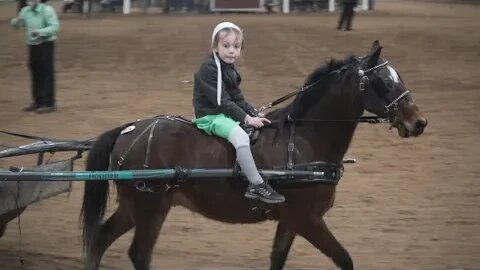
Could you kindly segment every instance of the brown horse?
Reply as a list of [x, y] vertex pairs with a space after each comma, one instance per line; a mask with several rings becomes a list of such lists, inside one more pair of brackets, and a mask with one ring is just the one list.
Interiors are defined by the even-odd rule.
[[[110, 218], [102, 224], [108, 191], [108, 181], [86, 182], [82, 211], [84, 226], [84, 241], [86, 253], [86, 269], [98, 269], [104, 251], [119, 237], [134, 227], [134, 237], [128, 253], [135, 269], [149, 269], [153, 249], [166, 217], [172, 205], [180, 205], [214, 220], [230, 223], [255, 223], [270, 219], [277, 220], [278, 224], [271, 254], [271, 269], [277, 270], [282, 269], [295, 236], [300, 235], [333, 260], [336, 265], [344, 270], [353, 270], [353, 263], [349, 254], [332, 234], [323, 219], [324, 214], [334, 205], [335, 185], [312, 184], [306, 185], [275, 185], [276, 189], [287, 197], [285, 203], [269, 206], [269, 213], [253, 211], [250, 202], [243, 196], [248, 182], [238, 179], [212, 179], [212, 181], [187, 181], [176, 187], [165, 186], [153, 192], [140, 192], [132, 182], [116, 181], [119, 207]], [[284, 167], [289, 159], [287, 145], [289, 141], [294, 143], [293, 156], [295, 162], [305, 163], [317, 160], [340, 164], [348, 148], [358, 122], [364, 110], [389, 119], [402, 137], [421, 135], [427, 122], [412, 99], [402, 80], [393, 68], [380, 56], [381, 48], [376, 40], [369, 54], [363, 57], [351, 56], [342, 61], [333, 60], [313, 72], [306, 80], [305, 87], [290, 105], [266, 115], [278, 124], [262, 130], [257, 142], [252, 148], [258, 167], [266, 169]], [[116, 128], [101, 135], [90, 152], [87, 163], [87, 170], [94, 171], [113, 169], [171, 168], [178, 166], [189, 168], [233, 168], [235, 163], [234, 149], [225, 140], [206, 135], [187, 121], [172, 117], [157, 117]], [[122, 130], [130, 125], [135, 125], [134, 131]], [[295, 128], [295, 136], [291, 136], [292, 124]]]

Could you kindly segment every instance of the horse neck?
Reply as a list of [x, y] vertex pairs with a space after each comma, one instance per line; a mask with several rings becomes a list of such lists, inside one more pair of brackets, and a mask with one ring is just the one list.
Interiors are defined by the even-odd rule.
[[[304, 118], [315, 120], [357, 120], [363, 112], [360, 93], [358, 87], [358, 79], [355, 72], [351, 70], [346, 72], [341, 78], [328, 82], [323, 90], [325, 94], [319, 101], [307, 108]], [[357, 125], [357, 122], [312, 122], [297, 125], [296, 135], [309, 142], [312, 148], [316, 160], [320, 160], [334, 162], [340, 162], [348, 149]]]

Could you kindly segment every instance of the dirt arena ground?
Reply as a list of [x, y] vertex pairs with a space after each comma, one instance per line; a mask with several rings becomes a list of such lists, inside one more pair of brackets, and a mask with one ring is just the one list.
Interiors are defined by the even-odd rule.
[[[309, 72], [331, 57], [342, 57], [349, 53], [365, 54], [373, 40], [379, 39], [384, 46], [383, 54], [401, 74], [429, 121], [425, 134], [418, 138], [402, 139], [385, 125], [363, 125], [359, 127], [348, 155], [358, 159], [358, 164], [347, 166], [345, 175], [338, 187], [336, 206], [328, 213], [326, 220], [338, 238], [350, 252], [358, 269], [379, 270], [408, 269], [480, 269], [480, 147], [479, 138], [480, 72], [480, 6], [396, 1], [377, 1], [377, 11], [359, 13], [354, 22], [355, 31], [345, 33], [335, 31], [338, 14], [246, 15], [188, 15], [136, 14], [129, 16], [101, 14], [86, 19], [74, 14], [61, 15], [61, 33], [57, 45], [57, 66], [58, 112], [47, 115], [24, 113], [20, 109], [29, 103], [29, 80], [22, 32], [11, 30], [7, 20], [14, 15], [14, 4], [0, 1], [0, 129], [57, 138], [86, 139], [131, 120], [167, 113], [192, 117], [191, 99], [192, 85], [181, 81], [189, 80], [208, 51], [211, 28], [221, 20], [232, 20], [245, 28], [246, 50], [239, 67], [244, 79], [243, 89], [253, 104], [260, 106], [300, 85]], [[228, 225], [208, 220], [182, 208], [173, 208], [156, 246], [152, 269], [267, 269], [275, 224], [270, 222], [254, 225]], [[22, 247], [24, 266], [20, 266], [18, 220], [11, 222], [0, 244], [0, 269], [82, 269], [81, 232], [77, 222], [84, 184], [75, 182], [73, 191], [30, 206], [21, 217]], [[297, 237], [285, 269], [334, 269], [333, 263], [303, 239]], [[126, 253], [132, 236], [130, 232], [118, 240], [105, 254], [102, 269], [132, 269]], [[33, 158], [0, 159], [0, 167], [32, 164]], [[26, 141], [0, 136], [0, 144], [14, 145]], [[76, 163], [76, 170], [84, 168], [82, 160]], [[112, 211], [115, 204], [113, 197], [108, 211]]]

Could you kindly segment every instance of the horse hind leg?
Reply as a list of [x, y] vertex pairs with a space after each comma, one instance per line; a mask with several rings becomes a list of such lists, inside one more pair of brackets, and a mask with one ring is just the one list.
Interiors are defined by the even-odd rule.
[[327, 226], [323, 219], [317, 219], [314, 221], [306, 222], [302, 222], [297, 231], [297, 233], [304, 237], [308, 241], [316, 247], [332, 260], [337, 266], [343, 270], [354, 270], [353, 262], [347, 250], [339, 243], [335, 237], [331, 232]]
[[281, 270], [284, 266], [290, 249], [296, 235], [296, 233], [288, 228], [281, 222], [278, 222], [277, 228], [274, 240], [270, 259], [271, 261], [270, 270]]
[[134, 217], [135, 221], [135, 231], [132, 243], [128, 253], [131, 260], [136, 270], [149, 270], [153, 251], [155, 245], [166, 217], [170, 209], [170, 204], [167, 205], [156, 202], [149, 202], [136, 206], [137, 212]]
[[7, 224], [5, 223], [0, 222], [0, 238], [3, 236], [7, 226]]
[[88, 253], [87, 251], [87, 265], [86, 270], [95, 270], [99, 268], [100, 262], [103, 255], [106, 250], [114, 241], [127, 232], [132, 228], [133, 228], [134, 224], [124, 204], [120, 204], [116, 211], [114, 213], [106, 222], [101, 225], [99, 234], [97, 240], [94, 245]]
[[26, 208], [27, 207], [22, 207], [24, 208], [19, 208], [11, 211], [4, 214], [0, 214], [0, 238], [2, 237], [7, 227], [7, 224], [12, 220], [21, 215]]

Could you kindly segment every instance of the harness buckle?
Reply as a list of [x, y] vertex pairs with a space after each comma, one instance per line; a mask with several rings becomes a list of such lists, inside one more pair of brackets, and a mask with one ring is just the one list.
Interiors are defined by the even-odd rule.
[[294, 144], [293, 143], [289, 143], [288, 146], [287, 150], [290, 152], [293, 152], [294, 150]]
[[122, 155], [119, 160], [117, 162], [118, 165], [121, 166], [122, 166], [124, 161], [124, 157]]
[[135, 184], [136, 189], [141, 192], [147, 192], [152, 193], [154, 192], [153, 188], [149, 187], [145, 182], [146, 181], [137, 181]]
[[288, 162], [287, 164], [287, 168], [288, 170], [292, 170], [294, 166], [293, 162]]
[[359, 87], [360, 91], [362, 92], [366, 90], [366, 84], [368, 81], [369, 80], [367, 76], [363, 76], [360, 80]]

